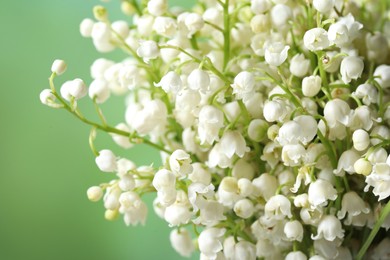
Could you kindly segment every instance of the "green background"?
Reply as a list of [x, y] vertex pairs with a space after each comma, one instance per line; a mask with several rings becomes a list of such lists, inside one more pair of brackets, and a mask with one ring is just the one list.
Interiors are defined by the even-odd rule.
[[[52, 109], [40, 104], [39, 94], [44, 88], [48, 88], [51, 62], [58, 57], [68, 62], [68, 71], [57, 80], [57, 88], [63, 81], [79, 77], [90, 83], [89, 67], [97, 57], [109, 57], [118, 62], [125, 57], [120, 51], [106, 56], [95, 52], [90, 39], [81, 38], [78, 30], [80, 21], [86, 17], [92, 18], [91, 8], [100, 2], [96, 0], [52, 0], [24, 1], [4, 1], [0, 9], [0, 81], [1, 87], [0, 118], [1, 122], [0, 135], [0, 260], [29, 259], [114, 259], [183, 259], [170, 247], [169, 236], [169, 228], [165, 222], [156, 217], [150, 204], [152, 197], [147, 198], [149, 205], [149, 213], [146, 226], [126, 227], [122, 219], [110, 223], [104, 219], [104, 210], [101, 202], [95, 203], [89, 202], [86, 197], [87, 188], [109, 180], [114, 177], [100, 172], [94, 162], [94, 157], [88, 146], [89, 127], [85, 126], [65, 111]], [[142, 147], [127, 151], [119, 149], [113, 149], [117, 154], [133, 159], [138, 165], [145, 164], [158, 160], [158, 153]], [[112, 102], [102, 105], [110, 124], [114, 125], [124, 120], [124, 101], [120, 98], [113, 98]], [[115, 147], [109, 136], [99, 132], [97, 144], [98, 149]], [[104, 4], [109, 7], [110, 15], [113, 19], [123, 19], [119, 9], [119, 0]], [[83, 111], [92, 116], [91, 107], [88, 98], [79, 103]], [[189, 6], [193, 1], [178, 1]]]

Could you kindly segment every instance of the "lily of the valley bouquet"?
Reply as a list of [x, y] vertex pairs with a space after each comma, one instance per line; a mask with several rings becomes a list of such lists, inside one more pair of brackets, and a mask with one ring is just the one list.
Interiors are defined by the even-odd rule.
[[[94, 7], [94, 19], [84, 19], [80, 25], [81, 35], [90, 39], [97, 51], [104, 53], [119, 49], [124, 50], [123, 60], [97, 59], [91, 66], [92, 82], [75, 79], [67, 81], [59, 88], [53, 81], [66, 70], [66, 63], [60, 59], [53, 62], [49, 88], [42, 91], [40, 98], [44, 105], [66, 110], [91, 127], [89, 142], [98, 168], [112, 176], [112, 181], [88, 188], [87, 195], [91, 201], [103, 201], [106, 219], [123, 218], [126, 225], [145, 224], [148, 210], [141, 197], [147, 193], [157, 193], [152, 208], [171, 227], [170, 240], [174, 249], [182, 256], [189, 256], [198, 249], [201, 259], [286, 259], [290, 260], [351, 259], [390, 259], [390, 110], [390, 3], [386, 0], [369, 1], [361, 0], [201, 0], [190, 10], [169, 6], [166, 0], [123, 0], [121, 4], [122, 11], [129, 16], [127, 20], [114, 20], [103, 6]], [[160, 150], [162, 163], [152, 161], [149, 165], [137, 166], [126, 156], [127, 150], [138, 144], [145, 144]], [[123, 113], [123, 122], [108, 123], [99, 105], [107, 101], [111, 95], [122, 95], [127, 108]], [[114, 154], [108, 146], [98, 150], [94, 142], [97, 131], [111, 134], [114, 143], [123, 148], [119, 154]], [[94, 104], [99, 120], [93, 121], [85, 117], [78, 107], [78, 102], [89, 102]]]

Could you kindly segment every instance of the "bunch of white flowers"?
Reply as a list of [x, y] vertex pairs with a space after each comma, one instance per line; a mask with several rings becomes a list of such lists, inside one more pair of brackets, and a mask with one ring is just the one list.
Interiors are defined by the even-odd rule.
[[[92, 128], [89, 141], [99, 169], [113, 175], [113, 181], [89, 188], [87, 194], [91, 201], [103, 200], [107, 219], [111, 220], [122, 214], [126, 225], [144, 224], [148, 209], [141, 196], [155, 191], [154, 211], [173, 228], [170, 238], [173, 248], [183, 256], [190, 256], [194, 250], [199, 249], [201, 259], [362, 259], [369, 250], [373, 252], [369, 259], [390, 259], [389, 235], [390, 219], [390, 5], [387, 0], [366, 1], [320, 0], [297, 1], [289, 0], [199, 0], [192, 10], [169, 7], [167, 0], [122, 0], [121, 8], [133, 21], [112, 21], [103, 6], [94, 7], [95, 20], [86, 19], [81, 22], [80, 31], [83, 37], [90, 38], [97, 51], [105, 53], [121, 48], [127, 56], [121, 62], [98, 58], [91, 66], [92, 83], [87, 84], [81, 79], [67, 80], [57, 92], [53, 80], [67, 69], [65, 62], [58, 59], [53, 63], [49, 89], [43, 90], [40, 96], [42, 103], [51, 107], [65, 109]], [[138, 166], [125, 157], [126, 151], [141, 142], [161, 151], [162, 167]], [[123, 121], [114, 126], [108, 124], [99, 105], [107, 101], [111, 94], [124, 96], [127, 107], [123, 114]], [[96, 150], [94, 142], [98, 130], [111, 134], [115, 143], [123, 148], [122, 156], [117, 156], [110, 149]], [[77, 105], [87, 93], [94, 104], [101, 122], [92, 121], [84, 117]]]

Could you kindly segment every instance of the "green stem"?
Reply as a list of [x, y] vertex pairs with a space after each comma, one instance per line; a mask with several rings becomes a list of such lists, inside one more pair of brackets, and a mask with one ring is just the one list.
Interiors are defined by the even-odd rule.
[[389, 214], [390, 214], [390, 200], [386, 205], [381, 212], [380, 216], [371, 232], [370, 232], [369, 236], [359, 251], [356, 257], [357, 260], [361, 260], [374, 239], [379, 230]]
[[223, 69], [224, 71], [230, 59], [230, 25], [229, 6], [229, 0], [225, 0], [225, 4], [223, 5], [224, 21], [224, 29], [223, 33], [224, 39], [224, 56]]

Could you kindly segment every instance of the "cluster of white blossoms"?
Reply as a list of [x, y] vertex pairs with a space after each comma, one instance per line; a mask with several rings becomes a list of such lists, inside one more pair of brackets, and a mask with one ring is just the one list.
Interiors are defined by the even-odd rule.
[[[122, 214], [126, 225], [145, 224], [147, 208], [141, 197], [146, 193], [155, 192], [154, 211], [172, 227], [170, 238], [173, 247], [181, 256], [189, 256], [198, 249], [201, 259], [286, 259], [290, 260], [361, 259], [370, 251], [366, 259], [390, 259], [390, 79], [390, 3], [386, 0], [367, 1], [363, 0], [199, 0], [190, 11], [170, 6], [166, 0], [122, 0], [121, 9], [130, 19], [112, 22], [104, 6], [94, 7], [95, 20], [85, 18], [80, 25], [81, 36], [91, 39], [97, 51], [104, 53], [121, 48], [126, 55], [124, 60], [116, 61], [99, 58], [91, 66], [92, 81], [87, 83], [80, 79], [66, 81], [57, 93], [53, 80], [65, 71], [67, 65], [59, 59], [53, 63], [49, 89], [42, 91], [40, 98], [43, 104], [56, 108], [63, 108], [91, 126], [90, 143], [99, 170], [113, 175], [113, 181], [89, 188], [87, 194], [91, 201], [103, 200], [107, 219], [111, 220]], [[162, 158], [161, 167], [137, 166], [126, 157], [126, 150], [141, 142], [159, 150]], [[114, 126], [108, 124], [99, 105], [107, 101], [111, 94], [124, 96], [127, 108], [123, 113], [123, 121]], [[94, 143], [97, 131], [109, 132], [116, 144], [123, 148], [119, 157], [109, 149], [96, 150]], [[95, 106], [101, 122], [91, 121], [83, 116], [77, 105], [87, 93]]]

